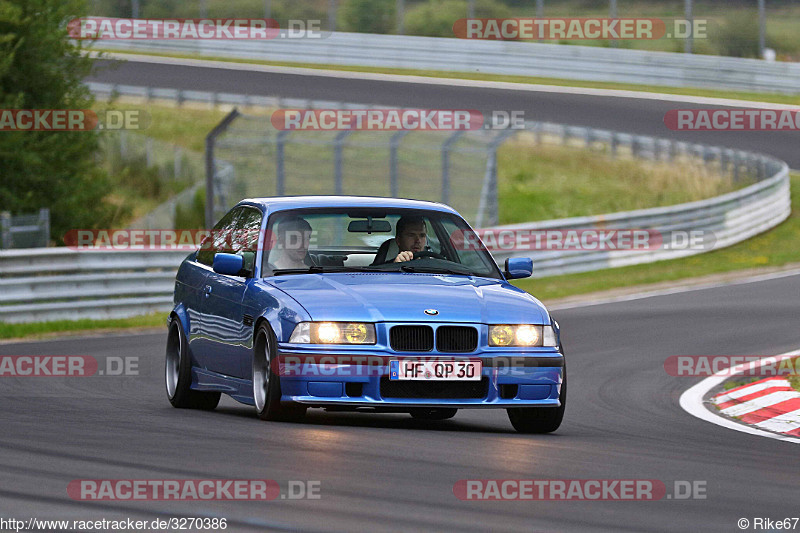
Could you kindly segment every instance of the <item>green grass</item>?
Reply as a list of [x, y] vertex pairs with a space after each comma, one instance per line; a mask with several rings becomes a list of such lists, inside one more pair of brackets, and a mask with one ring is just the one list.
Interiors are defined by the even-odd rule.
[[[723, 390], [728, 391], [760, 380], [760, 378], [755, 377], [751, 378], [734, 378], [725, 382], [723, 385]], [[719, 405], [715, 405], [716, 406], [719, 410]]]
[[228, 113], [218, 109], [203, 109], [185, 105], [181, 107], [157, 105], [137, 104], [127, 102], [116, 102], [112, 104], [99, 101], [94, 104], [94, 109], [99, 110], [110, 108], [120, 110], [145, 110], [149, 116], [149, 122], [146, 128], [135, 132], [197, 152], [203, 152], [205, 137], [224, 117]]
[[[787, 379], [791, 385], [794, 389], [800, 391], [800, 374], [795, 374], [793, 375], [787, 376]], [[792, 360], [792, 367], [797, 373], [798, 366], [800, 363], [800, 358], [796, 358]]]
[[515, 281], [515, 285], [545, 300], [598, 291], [668, 281], [675, 281], [700, 276], [760, 267], [776, 267], [800, 261], [800, 173], [793, 173], [791, 177], [792, 199], [792, 212], [789, 218], [779, 226], [765, 233], [724, 249], [679, 259], [585, 273]]
[[86, 332], [98, 332], [125, 329], [135, 329], [165, 327], [167, 313], [154, 313], [152, 314], [126, 318], [101, 320], [89, 319], [51, 321], [47, 322], [14, 324], [0, 322], [0, 339], [33, 338], [44, 338], [59, 333], [67, 333], [74, 335]]
[[[361, 72], [472, 80], [571, 87], [637, 91], [689, 96], [732, 99], [759, 102], [766, 102], [789, 105], [800, 105], [800, 95], [787, 95], [693, 88], [683, 88], [638, 84], [588, 81], [539, 77], [489, 74], [472, 72], [446, 71], [358, 66], [328, 65], [305, 63], [268, 61], [244, 59], [232, 59], [213, 56], [198, 56], [158, 53], [145, 53], [152, 56], [198, 59], [234, 63], [241, 63], [332, 70], [351, 72]], [[116, 54], [124, 55], [123, 52], [107, 50]], [[144, 54], [142, 51], [135, 54]]]
[[676, 204], [709, 198], [729, 192], [748, 184], [744, 182], [734, 184], [733, 180], [698, 165], [696, 161], [654, 162], [626, 157], [613, 158], [598, 150], [545, 144], [536, 145], [531, 135], [521, 134], [501, 147], [498, 158], [498, 189], [500, 224], [507, 224], [608, 213]]

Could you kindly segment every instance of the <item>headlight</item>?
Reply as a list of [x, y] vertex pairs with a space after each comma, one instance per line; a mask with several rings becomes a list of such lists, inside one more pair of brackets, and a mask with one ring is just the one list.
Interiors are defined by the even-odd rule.
[[557, 346], [555, 335], [552, 326], [530, 325], [493, 325], [489, 327], [489, 346], [512, 347], [553, 347]]
[[295, 328], [290, 338], [289, 343], [306, 344], [376, 344], [375, 327], [372, 323], [326, 322], [300, 322]]

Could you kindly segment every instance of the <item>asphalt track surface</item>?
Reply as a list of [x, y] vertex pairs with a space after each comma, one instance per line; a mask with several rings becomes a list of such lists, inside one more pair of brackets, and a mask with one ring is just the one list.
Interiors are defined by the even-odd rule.
[[[173, 409], [167, 401], [162, 375], [166, 333], [113, 336], [0, 345], [0, 355], [92, 355], [101, 361], [108, 356], [139, 357], [139, 376], [2, 378], [0, 428], [0, 516], [95, 519], [215, 516], [228, 518], [229, 531], [288, 530], [315, 531], [418, 530], [495, 531], [736, 531], [739, 518], [796, 516], [797, 449], [791, 444], [733, 431], [693, 418], [678, 407], [678, 395], [698, 379], [670, 377], [663, 368], [664, 359], [675, 354], [778, 354], [797, 347], [799, 276], [790, 277], [553, 312], [562, 326], [569, 370], [569, 400], [564, 424], [556, 434], [537, 436], [515, 434], [503, 410], [462, 410], [452, 421], [419, 422], [403, 414], [328, 413], [314, 408], [301, 424], [261, 422], [250, 407], [225, 399], [214, 413]], [[65, 489], [75, 479], [210, 479], [275, 479], [284, 491], [289, 480], [320, 480], [320, 499], [264, 502], [90, 502], [70, 500]], [[654, 479], [663, 481], [671, 494], [676, 480], [706, 482], [706, 499], [643, 501], [461, 501], [453, 495], [453, 485], [460, 479]]]
[[671, 109], [706, 108], [710, 106], [658, 100], [540, 92], [526, 92], [510, 90], [394, 82], [265, 72], [241, 71], [214, 68], [137, 62], [99, 61], [97, 72], [88, 79], [100, 82], [245, 94], [302, 98], [404, 107], [452, 109], [475, 109], [485, 112], [496, 110], [522, 110], [526, 119], [586, 126], [747, 150], [770, 154], [787, 162], [791, 168], [800, 168], [800, 132], [753, 132], [731, 131], [707, 132], [678, 132], [670, 130], [663, 123], [664, 114]]
[[[737, 519], [798, 517], [796, 501], [797, 455], [792, 444], [733, 431], [691, 417], [677, 406], [680, 394], [699, 379], [670, 377], [662, 366], [670, 355], [772, 355], [798, 348], [800, 275], [770, 280], [556, 311], [567, 352], [570, 386], [566, 419], [556, 434], [537, 436], [515, 434], [503, 410], [461, 410], [453, 420], [426, 423], [402, 414], [329, 413], [313, 409], [303, 424], [261, 422], [249, 408], [225, 398], [215, 412], [177, 410], [169, 406], [163, 384], [163, 357], [166, 333], [117, 335], [0, 345], [0, 355], [82, 355], [139, 358], [139, 376], [76, 378], [2, 378], [0, 392], [0, 516], [22, 518], [100, 519], [214, 516], [227, 518], [230, 531], [296, 530], [301, 531], [389, 530], [528, 531], [738, 531]], [[682, 104], [644, 100], [402, 84], [130, 63], [95, 75], [98, 81], [409, 106], [526, 110], [526, 118], [594, 126], [773, 153], [798, 168], [797, 134], [732, 133], [674, 133], [663, 127], [663, 113]], [[65, 488], [74, 479], [275, 479], [284, 491], [289, 480], [320, 480], [320, 499], [261, 502], [90, 502], [70, 500]], [[706, 499], [643, 501], [566, 501], [474, 502], [457, 500], [452, 487], [460, 479], [652, 479], [664, 481], [670, 494], [676, 481], [705, 481]]]

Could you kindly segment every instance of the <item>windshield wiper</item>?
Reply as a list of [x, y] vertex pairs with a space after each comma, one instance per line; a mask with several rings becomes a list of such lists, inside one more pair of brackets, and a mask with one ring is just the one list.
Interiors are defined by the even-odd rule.
[[273, 276], [288, 274], [297, 274], [312, 273], [314, 274], [340, 272], [359, 272], [363, 271], [374, 272], [385, 272], [385, 270], [367, 267], [327, 266], [315, 265], [305, 268], [278, 269], [272, 270]]
[[416, 267], [408, 265], [403, 265], [399, 268], [404, 272], [413, 273], [442, 273], [456, 275], [462, 275], [473, 276], [472, 272], [468, 270], [461, 270], [463, 271], [442, 267]]

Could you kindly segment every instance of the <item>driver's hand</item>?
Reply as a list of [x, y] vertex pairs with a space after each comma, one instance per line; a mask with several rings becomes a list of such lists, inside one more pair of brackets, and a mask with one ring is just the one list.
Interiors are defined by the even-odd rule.
[[395, 262], [403, 262], [413, 260], [413, 252], [411, 251], [401, 251], [397, 256], [394, 261]]

